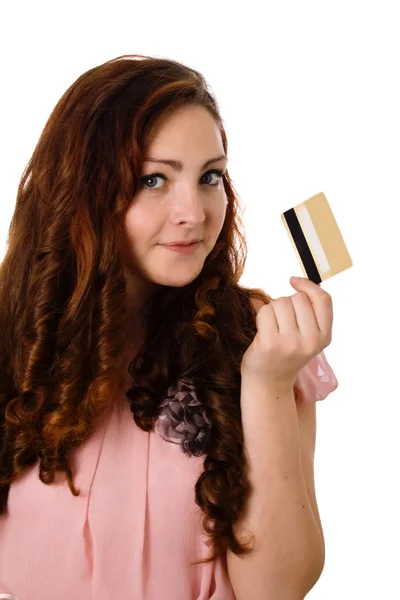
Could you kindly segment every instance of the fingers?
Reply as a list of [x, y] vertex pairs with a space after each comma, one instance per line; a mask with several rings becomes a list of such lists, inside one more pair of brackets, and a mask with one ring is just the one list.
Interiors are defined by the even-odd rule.
[[298, 331], [298, 322], [295, 307], [290, 297], [281, 297], [274, 301], [272, 306], [276, 320], [278, 333], [285, 335], [290, 335], [290, 334]]
[[304, 292], [299, 292], [290, 297], [281, 297], [262, 307], [258, 314], [258, 329], [261, 337], [266, 336], [266, 342], [271, 335], [281, 335], [288, 338], [293, 337], [300, 336], [305, 339], [311, 348], [319, 347], [325, 342], [330, 340], [332, 325], [332, 305], [330, 296], [321, 299], [321, 301], [314, 306], [312, 305], [308, 295]]
[[320, 330], [314, 309], [307, 294], [303, 292], [300, 292], [292, 296], [292, 301], [296, 315], [299, 331], [303, 338], [307, 339], [311, 345], [320, 344], [322, 333]]
[[325, 341], [330, 340], [333, 318], [333, 309], [331, 296], [317, 284], [306, 278], [300, 278], [300, 280], [293, 285], [298, 293], [304, 292], [308, 297], [314, 312], [318, 328]]

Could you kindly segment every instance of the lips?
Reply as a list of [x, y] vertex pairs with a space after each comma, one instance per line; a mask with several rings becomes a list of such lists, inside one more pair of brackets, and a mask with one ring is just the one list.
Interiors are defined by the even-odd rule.
[[179, 244], [171, 245], [172, 244], [165, 245], [167, 244], [162, 245], [164, 248], [174, 252], [177, 252], [183, 254], [194, 254], [200, 246], [200, 242], [193, 242], [195, 243], [188, 244], [182, 245], [184, 244]]
[[164, 245], [169, 246], [187, 246], [192, 245], [199, 242], [201, 240], [192, 240], [194, 241], [183, 243], [185, 242], [174, 242], [166, 244], [162, 244]]

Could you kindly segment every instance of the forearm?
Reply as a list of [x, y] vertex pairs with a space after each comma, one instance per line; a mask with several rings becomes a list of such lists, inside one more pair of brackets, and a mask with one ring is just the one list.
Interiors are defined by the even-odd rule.
[[273, 389], [261, 384], [258, 380], [242, 378], [241, 396], [243, 432], [248, 474], [252, 490], [240, 520], [234, 525], [234, 532], [241, 541], [249, 541], [248, 532], [252, 535], [253, 550], [250, 554], [239, 557], [228, 550], [227, 559], [230, 578], [237, 600], [301, 600], [318, 579], [323, 567], [323, 538], [317, 525], [308, 494], [302, 468], [300, 440], [295, 401], [293, 391]]

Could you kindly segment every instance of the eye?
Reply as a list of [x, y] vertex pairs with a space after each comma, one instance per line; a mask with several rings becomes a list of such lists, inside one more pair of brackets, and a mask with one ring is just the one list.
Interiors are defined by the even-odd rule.
[[[151, 173], [140, 178], [144, 188], [147, 189], [160, 189], [160, 187], [150, 186], [147, 185], [149, 180], [159, 178], [166, 180], [167, 178], [161, 173]], [[223, 178], [226, 171], [220, 170], [214, 169], [216, 170], [211, 170], [205, 173], [201, 178], [204, 178], [210, 175], [216, 175], [218, 180], [214, 183], [205, 183], [210, 187], [216, 187]]]
[[225, 173], [225, 171], [221, 170], [211, 170], [209, 171], [202, 176], [205, 177], [209, 175], [217, 175], [217, 181], [213, 184], [209, 184], [213, 187], [217, 186], [219, 184], [220, 180], [222, 180]]

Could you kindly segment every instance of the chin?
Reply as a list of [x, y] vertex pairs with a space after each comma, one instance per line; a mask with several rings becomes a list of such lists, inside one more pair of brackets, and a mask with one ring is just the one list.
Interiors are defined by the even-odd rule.
[[197, 270], [191, 274], [186, 276], [174, 277], [170, 277], [162, 276], [154, 278], [154, 280], [157, 284], [170, 287], [183, 287], [193, 282], [197, 278], [201, 271], [201, 270]]

